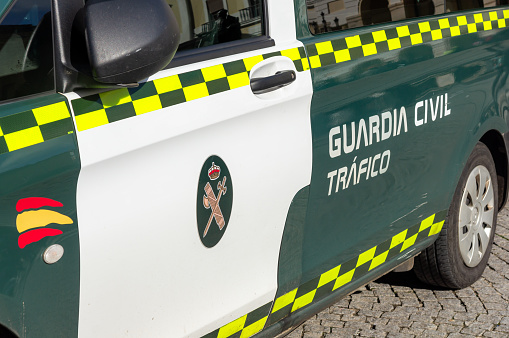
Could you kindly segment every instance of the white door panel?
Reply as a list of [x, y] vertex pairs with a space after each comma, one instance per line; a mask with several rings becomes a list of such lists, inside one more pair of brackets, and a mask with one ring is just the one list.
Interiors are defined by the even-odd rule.
[[[274, 99], [262, 99], [255, 96], [247, 86], [112, 123], [78, 133], [82, 168], [78, 183], [77, 203], [80, 234], [81, 272], [79, 334], [84, 337], [95, 336], [145, 336], [201, 336], [273, 300], [277, 287], [277, 269], [280, 244], [288, 208], [297, 191], [309, 184], [311, 175], [311, 135], [309, 112], [312, 91], [310, 72], [300, 72], [285, 96]], [[224, 236], [216, 246], [208, 249], [201, 243], [197, 229], [196, 210], [199, 174], [204, 162], [211, 155], [219, 155], [228, 166], [234, 190], [232, 214]], [[153, 79], [262, 53], [258, 51], [239, 56], [214, 60], [158, 73]]]

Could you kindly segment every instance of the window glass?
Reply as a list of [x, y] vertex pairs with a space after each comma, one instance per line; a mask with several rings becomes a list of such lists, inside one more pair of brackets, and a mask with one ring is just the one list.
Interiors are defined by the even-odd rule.
[[317, 34], [371, 25], [375, 24], [402, 20], [410, 18], [421, 17], [444, 13], [444, 4], [443, 0], [307, 0], [308, 21], [310, 29], [313, 34]]
[[8, 6], [12, 1], [13, 0], [0, 0], [0, 19], [2, 15], [7, 8]]
[[508, 0], [450, 0], [446, 0], [446, 12], [453, 12], [457, 11], [474, 9], [491, 7], [499, 5], [506, 5]]
[[178, 51], [181, 51], [204, 47], [237, 40], [260, 36], [264, 34], [263, 24], [262, 20], [263, 14], [262, 0], [166, 0], [171, 7], [176, 17], [180, 27], [181, 33], [180, 45]]
[[52, 28], [51, 26], [50, 0], [18, 0], [0, 23], [0, 100], [4, 100], [51, 90], [54, 88], [53, 67]]

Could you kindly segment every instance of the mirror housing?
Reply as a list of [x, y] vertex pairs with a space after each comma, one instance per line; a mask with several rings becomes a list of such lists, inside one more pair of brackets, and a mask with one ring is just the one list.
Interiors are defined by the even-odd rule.
[[85, 34], [90, 65], [94, 80], [107, 84], [129, 84], [136, 83], [154, 74], [168, 64], [174, 56], [179, 44], [180, 35], [178, 23], [169, 5], [163, 0], [88, 0], [85, 5]]

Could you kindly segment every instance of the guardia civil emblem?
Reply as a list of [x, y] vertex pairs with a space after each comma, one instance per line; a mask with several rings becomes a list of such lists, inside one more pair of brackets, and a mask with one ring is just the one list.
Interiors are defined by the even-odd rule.
[[201, 240], [204, 245], [209, 248], [213, 247], [220, 241], [226, 230], [231, 215], [233, 196], [233, 189], [231, 177], [227, 167], [223, 160], [217, 156], [211, 156], [205, 162], [201, 170], [198, 187], [197, 210], [198, 233]]

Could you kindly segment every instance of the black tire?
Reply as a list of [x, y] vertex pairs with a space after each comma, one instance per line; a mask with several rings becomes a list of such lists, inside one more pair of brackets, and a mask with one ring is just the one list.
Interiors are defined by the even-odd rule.
[[[496, 171], [493, 159], [489, 150], [483, 143], [478, 143], [475, 147], [467, 161], [454, 194], [445, 222], [436, 242], [418, 255], [415, 260], [414, 272], [421, 281], [431, 285], [454, 289], [464, 288], [472, 284], [480, 278], [487, 264], [491, 250], [496, 228], [498, 205], [498, 191]], [[459, 242], [460, 234], [459, 216], [461, 204], [469, 205], [469, 195], [467, 191], [465, 202], [462, 201], [468, 179], [471, 173], [475, 176], [474, 170], [479, 170], [479, 166], [484, 167], [489, 173], [494, 195], [492, 204], [493, 218], [491, 227], [481, 221], [475, 223], [472, 219], [476, 220], [484, 215], [485, 211], [492, 210], [488, 207], [479, 214], [477, 212], [478, 208], [472, 208], [476, 211], [470, 219], [472, 223], [479, 224], [475, 229], [472, 225], [472, 229], [462, 225], [461, 232], [465, 234], [472, 230], [474, 241], [478, 241], [477, 245], [481, 246], [481, 238], [475, 237], [476, 231], [479, 231], [480, 227], [491, 229], [488, 243], [484, 254], [479, 254], [480, 262], [469, 262], [476, 266], [468, 266], [462, 256]], [[475, 187], [480, 191], [478, 183]], [[485, 217], [491, 218], [487, 212]], [[467, 252], [463, 246], [463, 253]], [[488, 190], [483, 190], [483, 194]]]

